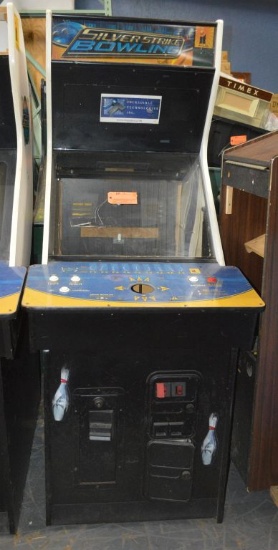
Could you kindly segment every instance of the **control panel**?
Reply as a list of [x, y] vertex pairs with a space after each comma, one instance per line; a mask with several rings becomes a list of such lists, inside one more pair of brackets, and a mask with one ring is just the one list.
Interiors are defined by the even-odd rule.
[[189, 305], [218, 307], [225, 306], [262, 307], [263, 303], [251, 286], [236, 267], [222, 267], [214, 263], [135, 262], [53, 262], [46, 265], [32, 266], [29, 271], [23, 302], [25, 307], [54, 306], [72, 307], [123, 306], [148, 306], [152, 307]]
[[0, 316], [5, 315], [9, 315], [15, 313], [17, 310], [26, 274], [26, 267], [11, 267], [5, 262], [1, 261], [0, 264]]

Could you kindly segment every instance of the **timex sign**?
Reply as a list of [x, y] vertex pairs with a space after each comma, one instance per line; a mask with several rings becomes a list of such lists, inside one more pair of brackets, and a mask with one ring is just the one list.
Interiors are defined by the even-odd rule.
[[250, 84], [246, 84], [242, 82], [226, 78], [221, 76], [219, 81], [219, 85], [229, 89], [237, 91], [259, 99], [262, 99], [266, 101], [270, 101], [272, 97], [272, 93], [252, 86]]

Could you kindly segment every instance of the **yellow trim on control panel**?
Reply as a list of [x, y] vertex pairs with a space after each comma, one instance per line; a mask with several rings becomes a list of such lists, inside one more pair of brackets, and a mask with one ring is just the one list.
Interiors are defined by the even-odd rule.
[[22, 305], [27, 308], [88, 308], [92, 309], [97, 308], [173, 308], [181, 308], [185, 307], [194, 308], [232, 308], [236, 307], [249, 308], [263, 308], [265, 304], [263, 301], [253, 289], [236, 295], [213, 300], [196, 300], [181, 302], [176, 300], [173, 295], [173, 299], [166, 302], [156, 301], [151, 296], [143, 295], [134, 297], [134, 301], [112, 301], [108, 299], [86, 300], [55, 295], [40, 291], [25, 288]]
[[3, 315], [9, 314], [9, 315], [16, 312], [18, 308], [19, 302], [20, 293], [15, 293], [8, 296], [2, 297], [0, 299], [0, 316]]

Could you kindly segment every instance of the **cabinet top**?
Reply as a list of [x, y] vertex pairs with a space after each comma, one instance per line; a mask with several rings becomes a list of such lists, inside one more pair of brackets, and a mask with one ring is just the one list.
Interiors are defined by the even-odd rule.
[[226, 150], [224, 154], [223, 160], [234, 162], [248, 163], [256, 165], [268, 166], [274, 157], [278, 156], [278, 131], [275, 131], [248, 141], [245, 143]]

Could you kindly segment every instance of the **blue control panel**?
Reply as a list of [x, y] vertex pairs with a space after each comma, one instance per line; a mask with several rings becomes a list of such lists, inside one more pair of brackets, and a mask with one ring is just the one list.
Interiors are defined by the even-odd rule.
[[234, 267], [223, 267], [213, 263], [136, 262], [120, 262], [53, 262], [43, 266], [32, 266], [29, 271], [23, 302], [27, 307], [43, 305], [50, 306], [71, 306], [89, 305], [93, 306], [100, 305], [156, 305], [198, 305], [219, 306], [221, 300], [225, 300], [225, 306], [228, 299], [237, 297], [237, 305], [262, 307], [264, 303], [238, 269]]

